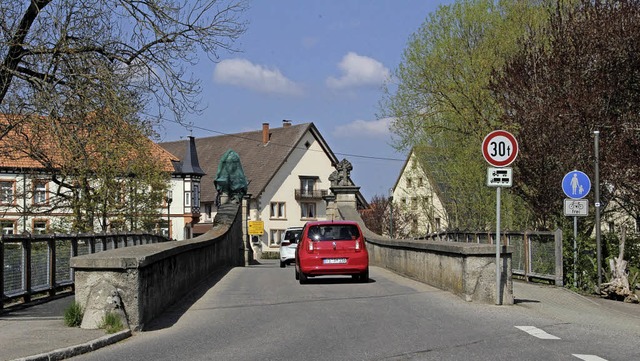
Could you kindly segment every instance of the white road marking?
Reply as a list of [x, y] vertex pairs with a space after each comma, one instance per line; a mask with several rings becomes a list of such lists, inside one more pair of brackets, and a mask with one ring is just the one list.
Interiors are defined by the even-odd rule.
[[585, 361], [607, 361], [607, 360], [597, 356], [593, 355], [574, 354], [571, 355], [574, 356]]
[[560, 338], [556, 336], [549, 334], [546, 332], [536, 327], [532, 326], [514, 326], [517, 328], [530, 334], [531, 335], [540, 339], [559, 340]]

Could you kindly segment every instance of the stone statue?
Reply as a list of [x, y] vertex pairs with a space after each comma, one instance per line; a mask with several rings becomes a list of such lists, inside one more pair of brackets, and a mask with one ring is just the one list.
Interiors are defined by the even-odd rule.
[[243, 170], [239, 155], [231, 149], [223, 154], [219, 163], [214, 184], [218, 193], [218, 204], [221, 195], [226, 195], [229, 201], [233, 201], [239, 203], [247, 192], [248, 187], [248, 183]]
[[350, 173], [353, 168], [352, 164], [345, 158], [336, 165], [336, 171], [332, 172], [329, 177], [330, 183], [331, 181], [331, 186], [350, 186], [349, 179]]

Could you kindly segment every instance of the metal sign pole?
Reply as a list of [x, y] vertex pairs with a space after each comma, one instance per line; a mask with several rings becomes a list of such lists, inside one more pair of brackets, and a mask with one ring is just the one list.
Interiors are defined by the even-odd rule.
[[496, 190], [496, 237], [495, 241], [496, 245], [496, 305], [502, 305], [500, 292], [501, 286], [501, 277], [500, 254], [500, 224], [501, 218], [500, 219], [501, 198], [501, 187], [497, 187]]
[[574, 216], [574, 229], [573, 250], [573, 254], [574, 258], [573, 267], [573, 271], [574, 287], [577, 287], [577, 235], [577, 218], [578, 217]]
[[485, 159], [488, 163], [497, 168], [489, 168], [487, 172], [487, 185], [497, 187], [496, 192], [496, 237], [495, 241], [496, 245], [496, 305], [502, 305], [501, 288], [501, 268], [500, 255], [501, 251], [500, 232], [500, 212], [501, 202], [500, 198], [501, 192], [501, 187], [510, 187], [512, 183], [512, 173], [510, 168], [505, 168], [513, 162], [517, 156], [519, 147], [516, 138], [510, 133], [503, 130], [496, 130], [488, 134], [484, 139], [482, 143], [482, 152]]

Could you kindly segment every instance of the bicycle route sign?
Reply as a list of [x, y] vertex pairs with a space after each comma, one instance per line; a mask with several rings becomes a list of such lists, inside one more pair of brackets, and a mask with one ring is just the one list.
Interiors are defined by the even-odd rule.
[[516, 159], [518, 152], [518, 144], [515, 137], [509, 132], [502, 130], [495, 130], [488, 134], [484, 139], [482, 145], [482, 152], [485, 159], [488, 163], [495, 167], [505, 167], [511, 164]]

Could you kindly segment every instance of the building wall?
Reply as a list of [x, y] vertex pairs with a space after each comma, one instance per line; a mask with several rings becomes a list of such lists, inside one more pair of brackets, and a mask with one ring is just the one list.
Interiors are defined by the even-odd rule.
[[[300, 177], [318, 177], [315, 183], [315, 190], [325, 190], [328, 194], [330, 186], [329, 175], [335, 170], [330, 159], [310, 132], [303, 136], [293, 151], [261, 195], [258, 202], [252, 202], [250, 213], [251, 220], [262, 220], [264, 224], [264, 234], [258, 238], [259, 242], [256, 247], [262, 248], [262, 252], [278, 252], [282, 233], [289, 227], [302, 226], [309, 220], [326, 220], [326, 205], [324, 200], [319, 198], [308, 201], [315, 205], [315, 218], [302, 217], [301, 201], [295, 199], [295, 190], [301, 188]], [[284, 204], [285, 213], [280, 217], [271, 217], [271, 206], [273, 202]], [[309, 149], [304, 145], [308, 142], [310, 144]]]
[[[34, 234], [42, 233], [61, 232], [67, 231], [70, 225], [72, 214], [71, 209], [59, 207], [53, 211], [45, 212], [57, 201], [53, 198], [60, 187], [50, 180], [51, 176], [44, 174], [31, 175], [18, 173], [0, 172], [0, 193], [5, 192], [1, 189], [3, 184], [11, 184], [12, 202], [8, 203], [1, 201], [6, 196], [0, 196], [0, 231], [5, 234], [17, 234], [27, 232]], [[184, 200], [182, 191], [184, 182], [182, 178], [172, 178], [171, 183], [171, 188], [173, 195], [173, 199], [170, 205], [170, 218], [167, 217], [167, 206], [166, 202], [158, 211], [158, 218], [162, 221], [170, 219], [171, 223], [171, 237], [178, 240], [183, 239], [184, 229], [186, 225], [186, 220], [191, 218], [185, 216]], [[43, 184], [45, 192], [42, 196], [36, 190], [36, 184]], [[101, 231], [100, 220], [95, 220], [94, 231]], [[159, 232], [166, 233], [166, 223], [159, 224]]]
[[[0, 223], [2, 234], [17, 234], [25, 232], [34, 233], [48, 233], [55, 227], [60, 227], [64, 225], [64, 219], [71, 215], [70, 209], [58, 209], [52, 212], [44, 213], [55, 201], [54, 196], [58, 189], [58, 185], [49, 180], [46, 175], [27, 175], [18, 173], [2, 172], [0, 176]], [[35, 185], [43, 185], [44, 195], [40, 192], [42, 188]]]
[[403, 170], [393, 191], [393, 197], [394, 209], [417, 215], [417, 225], [412, 224], [412, 220], [405, 220], [403, 227], [403, 231], [407, 234], [416, 235], [439, 231], [447, 228], [447, 219], [444, 208], [440, 199], [433, 187], [426, 174], [418, 163], [414, 152], [411, 152], [406, 165]]

